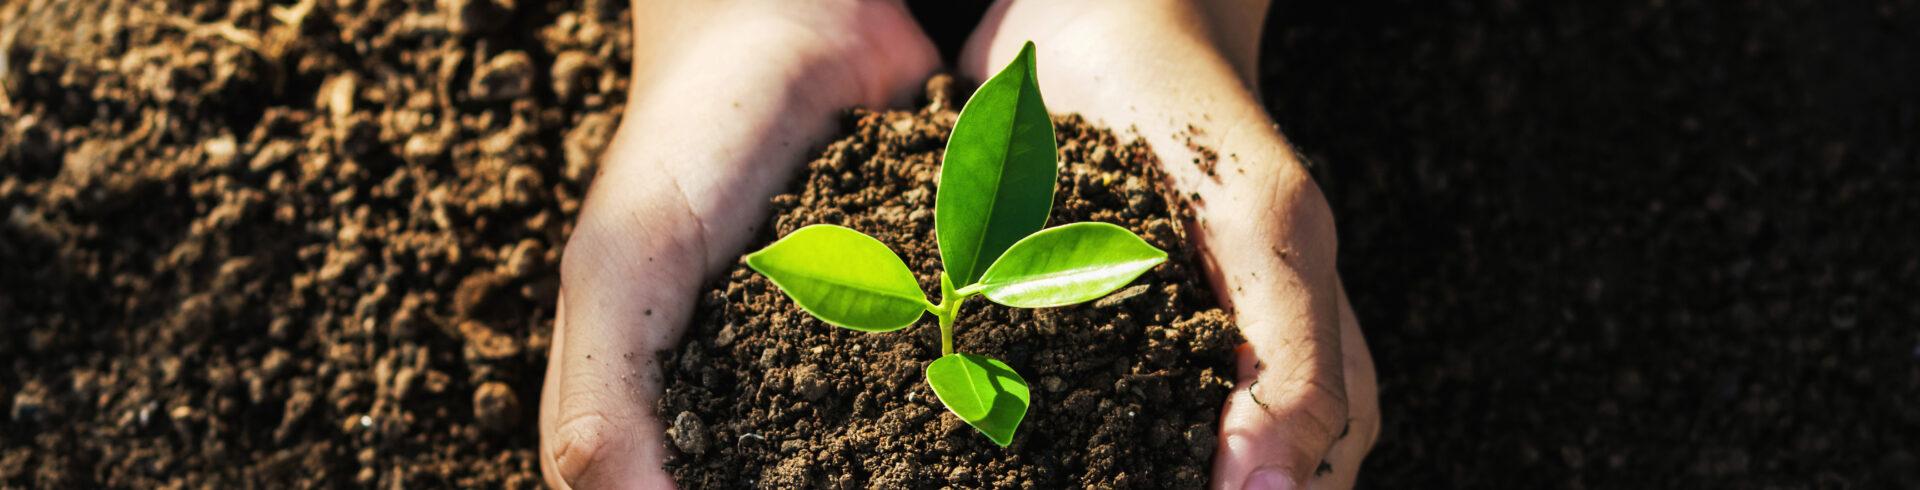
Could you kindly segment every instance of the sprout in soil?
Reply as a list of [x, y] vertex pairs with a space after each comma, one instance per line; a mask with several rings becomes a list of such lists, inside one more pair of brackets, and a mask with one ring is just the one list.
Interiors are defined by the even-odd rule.
[[926, 377], [940, 401], [954, 414], [1002, 447], [1008, 446], [1030, 403], [1030, 391], [1024, 379], [1004, 362], [985, 356], [954, 352], [952, 326], [962, 303], [977, 294], [1004, 306], [1023, 308], [1057, 307], [1091, 301], [1120, 288], [1166, 259], [1166, 254], [1126, 229], [1109, 223], [1083, 222], [1042, 229], [1050, 212], [1057, 173], [1054, 130], [1036, 84], [1033, 44], [1028, 42], [1011, 64], [981, 86], [962, 109], [948, 142], [936, 198], [935, 227], [942, 265], [940, 302], [930, 304], [907, 265], [881, 241], [849, 228], [820, 224], [803, 227], [745, 258], [749, 266], [774, 282], [805, 311], [830, 324], [867, 333], [899, 330], [916, 322], [924, 312], [934, 314], [940, 327], [942, 356], [927, 367]]

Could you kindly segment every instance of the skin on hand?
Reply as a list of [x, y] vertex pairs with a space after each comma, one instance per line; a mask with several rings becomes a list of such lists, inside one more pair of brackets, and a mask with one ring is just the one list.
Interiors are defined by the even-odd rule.
[[[1203, 2], [1152, 0], [1130, 2], [1051, 0], [1002, 0], [994, 5], [962, 55], [960, 72], [977, 79], [1012, 58], [1026, 40], [1036, 41], [1040, 50], [1039, 82], [1054, 112], [1077, 112], [1113, 128], [1135, 128], [1155, 149], [1176, 188], [1196, 196], [1197, 241], [1209, 259], [1210, 279], [1234, 313], [1248, 344], [1240, 348], [1240, 380], [1223, 411], [1213, 479], [1218, 488], [1350, 488], [1380, 426], [1372, 361], [1334, 267], [1337, 245], [1330, 207], [1255, 96], [1258, 42], [1267, 4], [1258, 0]], [[1219, 160], [1211, 176], [1192, 163], [1199, 157], [1188, 142], [1216, 150]]]
[[909, 101], [937, 64], [937, 53], [900, 4], [891, 1], [824, 0], [815, 2], [763, 1], [708, 2], [640, 1], [633, 4], [635, 63], [626, 115], [604, 159], [563, 256], [560, 301], [540, 407], [541, 468], [550, 485], [559, 488], [672, 488], [673, 482], [664, 469], [664, 426], [654, 413], [662, 387], [656, 352], [674, 346], [692, 315], [703, 280], [732, 265], [768, 211], [767, 200], [785, 184], [811, 148], [831, 137], [840, 111], [853, 106], [882, 107]]
[[[908, 100], [938, 61], [934, 50], [896, 1], [771, 2], [637, 2], [633, 7], [636, 49], [627, 115], [590, 193], [562, 262], [562, 291], [540, 411], [542, 470], [553, 487], [667, 488], [663, 426], [653, 412], [662, 386], [655, 352], [675, 345], [690, 318], [702, 280], [732, 264], [767, 211], [765, 203], [815, 145], [831, 135], [838, 110], [857, 105], [876, 107]], [[1189, 122], [1207, 128], [1194, 141], [1220, 151], [1220, 180], [1175, 163], [1166, 168], [1178, 187], [1199, 194], [1200, 244], [1212, 257], [1214, 286], [1233, 304], [1249, 343], [1242, 356], [1243, 379], [1224, 409], [1215, 484], [1237, 489], [1260, 469], [1277, 469], [1282, 480], [1329, 488], [1348, 488], [1379, 427], [1371, 360], [1334, 272], [1334, 235], [1327, 205], [1250, 92], [1264, 1], [1214, 2], [1202, 6], [1167, 0], [1121, 5], [1052, 1], [999, 2], [970, 43], [962, 63], [963, 73], [982, 80], [1030, 38], [1041, 45], [1041, 83], [1055, 112], [1079, 112], [1113, 127], [1137, 127], [1166, 162], [1187, 162], [1194, 157], [1174, 135]], [[1316, 477], [1314, 467], [1324, 458], [1333, 471]]]

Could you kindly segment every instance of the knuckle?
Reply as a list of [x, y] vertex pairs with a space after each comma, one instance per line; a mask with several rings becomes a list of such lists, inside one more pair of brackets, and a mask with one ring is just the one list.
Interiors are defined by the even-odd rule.
[[1350, 404], [1345, 392], [1339, 383], [1316, 378], [1287, 384], [1278, 398], [1275, 409], [1285, 423], [1293, 427], [1302, 436], [1329, 443], [1350, 429]]
[[1282, 256], [1291, 264], [1331, 263], [1336, 259], [1338, 240], [1333, 211], [1321, 189], [1304, 169], [1285, 173], [1266, 185], [1269, 189], [1262, 199], [1266, 200], [1261, 207], [1267, 214], [1265, 222], [1258, 225], [1272, 228], [1291, 250]]
[[617, 440], [619, 433], [606, 418], [597, 413], [590, 412], [571, 415], [558, 423], [554, 432], [542, 441], [544, 455], [552, 464], [542, 466], [546, 473], [545, 478], [553, 488], [594, 488], [593, 476], [608, 463], [604, 461], [606, 455], [613, 452], [622, 441]]

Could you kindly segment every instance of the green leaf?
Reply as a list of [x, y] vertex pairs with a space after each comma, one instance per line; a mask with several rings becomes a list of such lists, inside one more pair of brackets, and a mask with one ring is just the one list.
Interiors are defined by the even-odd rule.
[[1001, 361], [987, 357], [969, 354], [955, 353], [946, 355], [936, 360], [927, 367], [926, 376], [936, 395], [945, 406], [958, 417], [984, 434], [999, 446], [1007, 447], [1030, 405], [1030, 392], [1027, 383], [1017, 372]]
[[1013, 245], [1006, 253], [990, 266], [978, 284], [960, 291], [962, 295], [977, 292], [996, 303], [1012, 307], [1035, 308], [1069, 305], [1096, 299], [1124, 286], [1143, 273], [1166, 260], [1167, 255], [1128, 230], [1112, 224], [1095, 222], [1082, 222], [1047, 229], [1031, 235]]
[[1044, 227], [1052, 203], [1056, 176], [1056, 150], [1052, 123], [1041, 97], [1035, 76], [1034, 46], [1030, 41], [1007, 67], [979, 87], [966, 104], [954, 126], [944, 156], [936, 199], [936, 232], [943, 265], [959, 288], [976, 282], [987, 267], [1014, 242]]
[[828, 323], [849, 329], [872, 332], [892, 331], [911, 325], [930, 305], [912, 273], [898, 256], [878, 240], [854, 230], [834, 225], [809, 225], [793, 232], [765, 248], [746, 257], [748, 266], [765, 275], [807, 312]]

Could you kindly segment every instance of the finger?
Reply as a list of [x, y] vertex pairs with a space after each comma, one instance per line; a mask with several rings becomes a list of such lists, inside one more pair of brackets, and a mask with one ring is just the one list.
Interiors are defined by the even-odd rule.
[[552, 457], [555, 453], [552, 446], [557, 441], [552, 436], [556, 423], [560, 381], [563, 377], [566, 313], [565, 291], [561, 290], [556, 307], [556, 312], [553, 329], [550, 336], [548, 362], [544, 377], [537, 420], [540, 436], [540, 465], [543, 476], [552, 488], [563, 489], [570, 488], [562, 477], [558, 474]]
[[1343, 392], [1325, 388], [1331, 382], [1294, 379], [1297, 368], [1280, 368], [1263, 362], [1250, 344], [1238, 351], [1240, 381], [1223, 409], [1220, 446], [1217, 450], [1214, 475], [1216, 488], [1279, 489], [1305, 488], [1301, 483], [1311, 481], [1345, 426], [1346, 402]]
[[[883, 61], [875, 65], [886, 72], [865, 78], [861, 105], [872, 108], [911, 108], [915, 99], [924, 93], [924, 86], [920, 83], [940, 69], [941, 57], [938, 49], [902, 1], [864, 2], [861, 7], [869, 10], [857, 14], [864, 18], [900, 17], [908, 20], [901, 22], [876, 22], [854, 33], [868, 46], [880, 46], [880, 49], [867, 50], [871, 55]], [[898, 83], [876, 83], [877, 80], [892, 80]]]
[[1352, 489], [1357, 481], [1362, 462], [1377, 440], [1381, 426], [1375, 370], [1372, 358], [1343, 286], [1340, 297], [1343, 359], [1350, 417], [1346, 430], [1335, 442], [1325, 458], [1324, 472], [1316, 477], [1308, 487], [1316, 489]]
[[[1255, 303], [1243, 299], [1238, 314], [1248, 341], [1238, 352], [1239, 380], [1222, 412], [1221, 443], [1215, 465], [1216, 484], [1224, 488], [1299, 488], [1316, 473], [1334, 441], [1347, 429], [1349, 409], [1337, 334], [1317, 334], [1322, 327], [1308, 323], [1319, 321], [1338, 329], [1334, 319], [1276, 315], [1278, 301]], [[1281, 325], [1283, 319], [1299, 321], [1292, 325]]]
[[569, 243], [562, 263], [564, 313], [555, 353], [550, 362], [551, 416], [543, 414], [542, 442], [549, 480], [557, 486], [576, 488], [640, 487], [663, 488], [673, 483], [662, 467], [665, 457], [663, 425], [654, 412], [661, 388], [661, 375], [655, 352], [673, 346], [691, 314], [702, 276], [703, 236], [694, 226], [690, 208], [678, 196], [673, 179], [608, 172], [595, 189], [619, 189], [623, 192], [590, 194], [579, 225]]
[[1224, 410], [1221, 423], [1221, 443], [1213, 471], [1216, 485], [1223, 488], [1299, 488], [1311, 479], [1333, 443], [1346, 428], [1349, 416], [1344, 370], [1332, 217], [1316, 187], [1299, 172], [1266, 187], [1277, 190], [1278, 204], [1265, 209], [1269, 215], [1228, 221], [1214, 220], [1202, 226], [1201, 246], [1211, 258], [1216, 289], [1225, 292], [1247, 344], [1240, 352], [1240, 379]]

